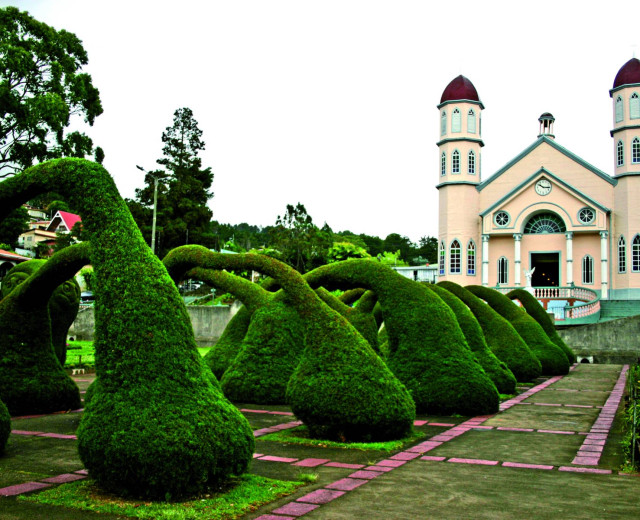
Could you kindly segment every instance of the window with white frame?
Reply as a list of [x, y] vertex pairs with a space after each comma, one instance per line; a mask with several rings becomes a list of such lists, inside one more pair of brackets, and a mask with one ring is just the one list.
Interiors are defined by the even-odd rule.
[[467, 246], [467, 275], [472, 276], [476, 275], [476, 247], [474, 241], [470, 240]]
[[460, 172], [460, 154], [458, 150], [455, 150], [452, 155], [452, 174], [459, 174]]
[[630, 119], [640, 119], [640, 97], [638, 93], [634, 92], [630, 98], [629, 105], [629, 109]]
[[450, 246], [450, 274], [461, 274], [461, 246], [459, 240], [454, 240]]
[[623, 121], [623, 110], [624, 110], [622, 97], [618, 96], [615, 103], [615, 119], [616, 123]]
[[593, 279], [594, 275], [593, 274], [593, 265], [594, 267], [593, 258], [589, 255], [585, 255], [582, 260], [582, 284], [592, 284], [594, 283]]
[[618, 167], [624, 165], [624, 145], [622, 141], [620, 139], [617, 144], [617, 165]]
[[621, 235], [618, 242], [618, 273], [626, 273], [626, 242], [623, 235]]
[[446, 153], [444, 152], [442, 152], [441, 159], [441, 176], [445, 176], [446, 174]]
[[457, 133], [461, 132], [461, 114], [460, 110], [457, 108], [452, 112], [451, 129], [452, 133]]
[[471, 149], [468, 154], [468, 174], [473, 175], [475, 175], [476, 170], [475, 161], [475, 154]]
[[640, 272], [640, 235], [636, 235], [632, 242], [632, 258], [631, 256], [632, 264], [632, 272]]
[[508, 283], [508, 261], [506, 257], [500, 257], [497, 264], [498, 270], [498, 284], [504, 285]]
[[441, 115], [441, 135], [445, 135], [446, 134], [447, 122], [447, 116], [446, 111], [443, 111]]
[[636, 164], [640, 163], [640, 138], [636, 137], [632, 140], [631, 163]]
[[445, 272], [445, 246], [443, 241], [442, 240], [440, 244], [439, 259], [439, 274], [444, 276]]
[[470, 109], [468, 113], [467, 125], [467, 129], [468, 133], [476, 133], [476, 115], [473, 109]]

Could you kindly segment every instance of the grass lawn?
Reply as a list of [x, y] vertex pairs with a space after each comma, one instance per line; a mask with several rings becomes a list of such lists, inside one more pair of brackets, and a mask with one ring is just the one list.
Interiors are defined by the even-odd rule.
[[234, 519], [278, 498], [292, 493], [305, 484], [301, 482], [281, 481], [250, 474], [245, 474], [230, 481], [220, 492], [180, 502], [167, 502], [132, 499], [124, 499], [100, 490], [91, 479], [66, 484], [34, 494], [20, 496], [18, 500], [23, 500], [68, 508], [88, 510], [100, 513], [107, 513], [145, 519], [198, 520], [223, 520]]

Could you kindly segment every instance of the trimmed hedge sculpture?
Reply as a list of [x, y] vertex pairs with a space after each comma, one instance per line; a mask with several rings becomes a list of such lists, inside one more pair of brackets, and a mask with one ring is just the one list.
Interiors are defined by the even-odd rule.
[[337, 289], [366, 288], [375, 292], [381, 305], [389, 343], [389, 352], [387, 363], [392, 371], [408, 388], [420, 413], [479, 415], [497, 412], [499, 397], [496, 388], [470, 351], [463, 334], [452, 311], [438, 296], [374, 260], [351, 259], [347, 261], [334, 263], [320, 267], [306, 274], [305, 278], [312, 287], [323, 286], [330, 290]]
[[252, 459], [254, 444], [253, 432], [246, 419], [222, 394], [197, 350], [190, 322], [183, 301], [161, 262], [149, 249], [108, 173], [99, 164], [80, 159], [66, 158], [39, 164], [0, 183], [0, 220], [13, 208], [42, 193], [53, 191], [63, 194], [80, 215], [91, 244], [91, 262], [96, 276], [95, 343], [96, 372], [99, 380], [77, 430], [79, 455], [90, 475], [101, 487], [116, 493], [164, 499], [190, 496], [206, 492], [234, 475], [244, 472]]
[[204, 357], [204, 361], [212, 371], [217, 379], [221, 379], [224, 373], [240, 351], [242, 347], [242, 343], [248, 331], [253, 313], [246, 306], [242, 306], [228, 323], [219, 339]]
[[488, 305], [469, 291], [454, 282], [442, 281], [437, 284], [451, 292], [466, 304], [473, 314], [481, 327], [488, 346], [498, 359], [506, 364], [518, 381], [525, 382], [530, 381], [540, 376], [541, 372], [541, 365], [537, 358], [511, 324]]
[[[49, 300], [48, 304], [51, 323], [52, 344], [56, 355], [63, 367], [65, 363], [67, 346], [66, 340], [68, 331], [77, 315], [80, 301], [80, 288], [72, 273], [71, 277], [55, 289]], [[43, 260], [31, 260], [14, 266], [7, 274], [2, 284], [1, 297], [6, 296], [16, 286], [38, 270], [47, 261]]]
[[303, 323], [305, 348], [300, 360], [288, 383], [286, 398], [294, 413], [307, 427], [313, 437], [352, 441], [385, 440], [403, 437], [411, 431], [415, 414], [415, 406], [407, 391], [375, 353], [367, 342], [344, 317], [324, 304], [298, 273], [287, 265], [267, 256], [247, 254], [227, 255], [212, 252], [200, 246], [182, 246], [171, 251], [164, 261], [175, 280], [195, 265], [208, 269], [255, 270], [273, 278], [278, 282], [288, 303], [296, 309]]
[[487, 302], [493, 309], [510, 322], [541, 363], [542, 374], [549, 375], [564, 375], [568, 373], [570, 367], [569, 360], [562, 350], [550, 340], [544, 331], [535, 320], [503, 294], [498, 291], [487, 287], [472, 285], [465, 288]]
[[0, 454], [1, 456], [4, 452], [11, 430], [11, 418], [8, 410], [4, 403], [0, 399]]
[[514, 394], [516, 390], [516, 378], [508, 367], [495, 356], [488, 346], [481, 328], [478, 322], [471, 311], [457, 296], [440, 286], [432, 284], [422, 284], [433, 291], [451, 308], [455, 315], [470, 348], [485, 371], [494, 383], [500, 394]]
[[78, 388], [63, 369], [53, 349], [49, 303], [52, 294], [84, 265], [88, 256], [89, 244], [81, 244], [64, 249], [45, 262], [19, 264], [10, 270], [3, 285], [3, 298], [0, 302], [0, 398], [6, 405], [12, 415], [23, 415], [77, 409], [82, 407]]
[[536, 320], [543, 329], [551, 341], [561, 348], [571, 363], [576, 363], [576, 355], [566, 344], [558, 334], [552, 321], [548, 314], [536, 298], [530, 293], [523, 289], [514, 289], [505, 295], [512, 300], [518, 299], [529, 315]]

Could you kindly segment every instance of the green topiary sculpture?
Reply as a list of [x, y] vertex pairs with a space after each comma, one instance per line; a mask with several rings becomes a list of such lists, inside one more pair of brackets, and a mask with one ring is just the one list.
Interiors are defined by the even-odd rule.
[[374, 291], [382, 308], [389, 344], [387, 363], [393, 372], [409, 389], [419, 412], [446, 414], [456, 413], [468, 415], [488, 414], [497, 411], [499, 397], [495, 386], [478, 363], [469, 349], [461, 330], [451, 310], [441, 299], [415, 282], [403, 277], [388, 267], [373, 260], [354, 259], [322, 266], [304, 276], [312, 287], [323, 286], [328, 289], [346, 289], [363, 287]]
[[305, 349], [297, 366], [289, 381], [286, 397], [295, 415], [308, 426], [311, 436], [352, 441], [393, 439], [403, 437], [411, 430], [415, 413], [415, 406], [403, 385], [397, 380], [364, 339], [345, 318], [324, 304], [298, 273], [284, 264], [266, 256], [249, 254], [225, 255], [211, 252], [201, 246], [183, 246], [170, 252], [164, 261], [175, 280], [194, 265], [209, 269], [256, 270], [273, 278], [279, 283], [289, 304], [295, 308], [304, 326]]
[[[63, 367], [65, 363], [67, 346], [66, 342], [68, 330], [77, 316], [80, 300], [80, 288], [72, 273], [71, 277], [55, 289], [49, 300], [48, 307], [51, 320], [51, 326], [52, 342], [55, 354]], [[1, 296], [5, 297], [16, 286], [38, 270], [44, 264], [46, 260], [31, 260], [17, 265], [10, 270], [3, 281], [1, 292]]]
[[547, 312], [533, 295], [524, 289], [516, 289], [509, 292], [506, 296], [512, 300], [518, 299], [529, 315], [536, 320], [543, 329], [551, 341], [561, 348], [571, 363], [576, 363], [576, 355], [566, 344], [558, 334], [552, 321]]
[[11, 430], [11, 418], [7, 408], [4, 403], [0, 399], [0, 454], [1, 456], [4, 452]]
[[495, 356], [488, 346], [481, 328], [471, 311], [457, 296], [440, 286], [432, 284], [424, 284], [424, 286], [433, 291], [452, 309], [465, 336], [468, 345], [487, 374], [494, 383], [501, 394], [514, 394], [516, 390], [516, 378], [508, 367]]
[[203, 493], [234, 475], [244, 472], [252, 459], [254, 440], [249, 423], [222, 394], [198, 353], [188, 315], [177, 289], [160, 261], [149, 249], [108, 173], [99, 164], [79, 159], [60, 159], [37, 165], [0, 183], [0, 220], [13, 208], [41, 193], [53, 191], [63, 194], [82, 217], [83, 229], [91, 243], [91, 261], [95, 274], [95, 342], [96, 370], [99, 380], [77, 431], [80, 457], [91, 475], [102, 488], [118, 493], [157, 498], [180, 497]]
[[487, 287], [472, 285], [465, 288], [487, 302], [493, 309], [510, 322], [541, 363], [542, 374], [549, 375], [563, 375], [568, 373], [570, 365], [567, 357], [561, 349], [551, 341], [537, 322], [523, 310], [516, 305], [507, 297], [498, 291]]
[[461, 286], [449, 281], [444, 281], [437, 284], [451, 292], [467, 305], [477, 320], [482, 329], [488, 346], [498, 359], [506, 364], [518, 381], [524, 382], [533, 380], [541, 374], [541, 364], [524, 341], [510, 323], [479, 298]]
[[46, 262], [27, 262], [14, 267], [8, 274], [3, 285], [4, 298], [0, 302], [0, 398], [6, 405], [12, 415], [45, 413], [81, 408], [79, 389], [64, 371], [53, 349], [49, 303], [52, 294], [85, 264], [89, 248], [88, 243], [64, 249]]

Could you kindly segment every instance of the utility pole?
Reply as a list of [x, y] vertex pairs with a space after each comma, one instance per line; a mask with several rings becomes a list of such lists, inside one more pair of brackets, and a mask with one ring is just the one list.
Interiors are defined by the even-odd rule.
[[155, 254], [156, 231], [157, 209], [157, 202], [158, 180], [158, 176], [155, 175], [147, 171], [142, 167], [138, 165], [136, 165], [137, 168], [146, 174], [150, 175], [154, 180], [154, 192], [153, 213], [152, 224], [151, 247], [152, 253]]

